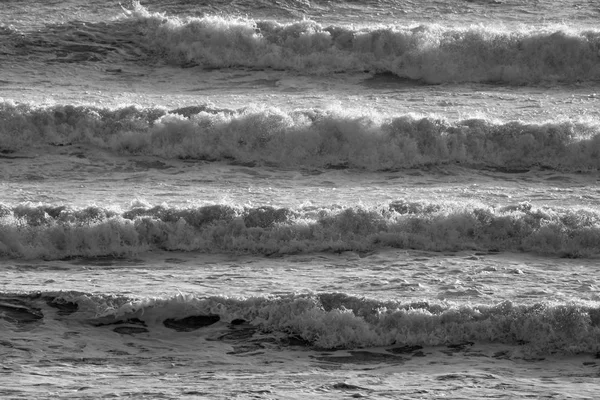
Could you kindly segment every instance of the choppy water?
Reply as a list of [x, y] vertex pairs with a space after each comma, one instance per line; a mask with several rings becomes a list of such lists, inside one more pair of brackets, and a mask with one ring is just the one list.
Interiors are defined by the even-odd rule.
[[600, 9], [595, 2], [448, 1], [438, 2], [362, 1], [209, 2], [176, 0], [123, 4], [114, 1], [68, 2], [7, 1], [0, 8], [0, 393], [6, 398], [339, 398], [345, 396], [377, 398], [514, 397], [594, 398], [599, 388], [600, 290], [597, 281], [600, 249], [599, 124], [600, 32], [596, 27]]

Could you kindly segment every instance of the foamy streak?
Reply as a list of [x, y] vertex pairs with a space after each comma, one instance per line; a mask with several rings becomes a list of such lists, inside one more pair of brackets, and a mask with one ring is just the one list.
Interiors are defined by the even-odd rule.
[[486, 166], [506, 168], [527, 168], [538, 166], [566, 171], [597, 170], [600, 166], [600, 132], [596, 122], [581, 123], [561, 121], [538, 124], [519, 122], [495, 123], [482, 119], [470, 119], [453, 122], [428, 117], [418, 118], [404, 115], [390, 118], [375, 114], [361, 116], [342, 110], [298, 110], [289, 112], [274, 108], [241, 109], [233, 111], [211, 109], [205, 106], [191, 107], [170, 112], [160, 109], [140, 109], [130, 107], [112, 110], [89, 107], [61, 106], [39, 108], [0, 102], [0, 151], [6, 153], [46, 144], [57, 145], [84, 143], [127, 154], [142, 154], [173, 158], [205, 160], [225, 160], [246, 163], [278, 165], [285, 167], [347, 167], [374, 170], [386, 170], [437, 164], [457, 163], [475, 168]]
[[192, 209], [175, 209], [158, 206], [150, 208], [135, 208], [120, 214], [97, 207], [75, 210], [64, 207], [20, 205], [0, 208], [0, 254], [6, 257], [54, 259], [83, 256], [125, 256], [153, 249], [187, 251], [247, 253], [270, 255], [320, 252], [367, 251], [392, 247], [398, 248], [440, 251], [474, 250], [517, 251], [572, 257], [591, 257], [600, 254], [600, 214], [597, 210], [536, 208], [527, 203], [501, 208], [463, 208], [446, 204], [424, 204], [399, 200], [375, 209], [349, 208], [343, 210], [315, 209], [278, 209], [271, 207], [245, 208], [222, 205], [205, 206]]
[[502, 82], [514, 84], [528, 84], [543, 81], [569, 82], [600, 79], [600, 31], [571, 29], [523, 30], [517, 31], [483, 26], [454, 28], [435, 25], [412, 27], [379, 27], [359, 29], [340, 26], [323, 26], [308, 20], [290, 23], [210, 16], [199, 18], [178, 18], [150, 12], [138, 4], [130, 13], [131, 18], [139, 22], [145, 34], [144, 44], [172, 63], [180, 65], [196, 64], [212, 68], [239, 67], [289, 69], [305, 73], [323, 73], [364, 71], [393, 73], [400, 77], [432, 83], [455, 82]]
[[[594, 353], [600, 350], [600, 309], [596, 303], [548, 303], [522, 304], [506, 301], [492, 305], [456, 304], [435, 300], [409, 303], [376, 300], [339, 293], [324, 293], [305, 295], [294, 294], [262, 297], [236, 298], [182, 294], [167, 298], [139, 299], [111, 295], [107, 296], [75, 292], [49, 292], [31, 294], [4, 294], [0, 297], [23, 310], [30, 309], [38, 318], [42, 311], [35, 306], [36, 301], [64, 308], [73, 313], [68, 319], [96, 325], [136, 319], [145, 322], [152, 333], [152, 325], [161, 324], [167, 319], [176, 320], [191, 316], [216, 316], [224, 323], [242, 320], [268, 332], [279, 332], [303, 339], [307, 346], [326, 349], [356, 348], [376, 346], [422, 345], [427, 346], [472, 342], [520, 345], [525, 353], [541, 355], [559, 353]], [[196, 334], [202, 335], [201, 328]]]

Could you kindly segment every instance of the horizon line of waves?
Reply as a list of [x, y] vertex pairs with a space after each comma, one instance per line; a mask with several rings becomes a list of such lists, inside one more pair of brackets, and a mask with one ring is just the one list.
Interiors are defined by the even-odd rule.
[[204, 105], [168, 111], [164, 109], [140, 109], [132, 106], [113, 110], [92, 107], [63, 105], [41, 107], [3, 102], [0, 106], [0, 152], [6, 154], [41, 145], [55, 145], [86, 144], [123, 154], [160, 156], [166, 158], [206, 161], [221, 161], [285, 167], [332, 168], [352, 168], [380, 171], [448, 164], [457, 164], [471, 168], [526, 169], [536, 167], [565, 171], [596, 171], [600, 166], [600, 126], [596, 120], [535, 123], [513, 121], [501, 123], [479, 118], [450, 121], [434, 117], [420, 117], [409, 115], [390, 117], [372, 113], [361, 115], [351, 111], [339, 109], [325, 110], [313, 109], [286, 111], [275, 108], [253, 107], [230, 110], [217, 109]]
[[210, 68], [238, 67], [283, 69], [312, 74], [325, 74], [339, 72], [353, 72], [392, 73], [400, 77], [434, 84], [449, 82], [490, 82], [514, 84], [534, 84], [547, 81], [562, 82], [594, 81], [600, 79], [600, 30], [550, 26], [543, 28], [524, 27], [519, 29], [486, 26], [448, 27], [437, 25], [370, 27], [325, 26], [310, 20], [282, 23], [273, 21], [211, 15], [183, 18], [168, 16], [162, 13], [153, 13], [138, 4], [128, 15], [138, 23], [144, 35], [143, 45], [156, 55], [174, 64], [183, 66], [198, 65]]
[[309, 207], [294, 209], [265, 206], [251, 208], [226, 205], [210, 205], [187, 209], [171, 208], [164, 206], [136, 207], [121, 213], [94, 206], [81, 209], [72, 209], [65, 206], [21, 205], [11, 207], [0, 204], [0, 256], [30, 259], [64, 259], [76, 257], [129, 256], [152, 250], [210, 252], [275, 256], [290, 254], [325, 252], [339, 253], [344, 251], [367, 252], [390, 248], [436, 251], [512, 251], [573, 258], [597, 257], [600, 253], [600, 213], [597, 209], [585, 208], [576, 209], [543, 207], [537, 208], [528, 203], [497, 208], [445, 203], [424, 203], [399, 200], [372, 208], [353, 207], [332, 209]]
[[431, 299], [409, 302], [398, 300], [378, 300], [337, 292], [329, 292], [306, 294], [285, 294], [248, 297], [203, 296], [199, 294], [183, 293], [168, 297], [154, 298], [137, 298], [115, 295], [92, 294], [73, 291], [10, 294], [2, 293], [0, 297], [6, 304], [13, 305], [21, 310], [30, 310], [38, 319], [44, 315], [35, 302], [43, 302], [65, 314], [71, 314], [71, 319], [98, 326], [130, 321], [141, 321], [152, 330], [152, 325], [194, 317], [212, 317], [212, 323], [246, 323], [266, 332], [279, 332], [299, 338], [309, 347], [316, 349], [346, 349], [388, 346], [435, 346], [465, 343], [497, 343], [519, 346], [524, 353], [531, 355], [597, 353], [600, 349], [600, 309], [598, 302], [582, 301], [523, 304], [507, 300], [489, 304], [460, 303]]

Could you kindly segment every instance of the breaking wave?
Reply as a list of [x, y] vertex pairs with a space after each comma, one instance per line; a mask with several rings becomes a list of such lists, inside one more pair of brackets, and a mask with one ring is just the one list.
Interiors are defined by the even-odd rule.
[[400, 200], [372, 208], [331, 208], [305, 207], [294, 209], [265, 206], [252, 208], [218, 204], [186, 209], [135, 205], [122, 213], [99, 207], [75, 209], [66, 206], [51, 206], [24, 204], [11, 207], [0, 205], [0, 256], [33, 259], [62, 259], [75, 257], [128, 256], [151, 250], [164, 250], [261, 254], [271, 256], [302, 253], [355, 251], [368, 252], [391, 247], [395, 248], [440, 251], [513, 251], [565, 257], [597, 257], [600, 253], [600, 212], [590, 209], [535, 208], [526, 203], [498, 208], [476, 208], [454, 204], [423, 203]]
[[86, 144], [124, 154], [139, 154], [191, 160], [225, 161], [262, 165], [274, 165], [289, 168], [355, 168], [379, 171], [454, 163], [473, 168], [489, 167], [511, 169], [539, 167], [567, 171], [596, 171], [600, 166], [600, 132], [597, 123], [591, 120], [586, 122], [560, 121], [539, 124], [515, 121], [495, 122], [481, 118], [449, 121], [432, 117], [418, 117], [407, 115], [389, 117], [373, 113], [361, 115], [345, 110], [324, 110], [314, 109], [286, 111], [275, 108], [242, 108], [235, 110], [220, 110], [205, 106], [190, 107], [174, 110], [128, 107], [113, 110], [91, 107], [64, 105], [48, 107], [36, 107], [5, 102], [0, 104], [0, 153], [6, 154], [49, 145]]
[[200, 295], [184, 294], [163, 298], [136, 299], [117, 295], [107, 295], [76, 292], [48, 292], [27, 294], [2, 294], [0, 302], [0, 318], [22, 328], [53, 317], [45, 314], [47, 306], [58, 310], [58, 315], [96, 326], [114, 326], [114, 332], [131, 334], [152, 331], [157, 324], [179, 331], [202, 333], [202, 327], [214, 324], [245, 325], [264, 332], [279, 333], [284, 341], [318, 349], [347, 349], [386, 346], [401, 346], [399, 350], [415, 346], [462, 345], [477, 343], [498, 343], [523, 346], [523, 352], [532, 355], [594, 353], [600, 350], [598, 339], [600, 332], [600, 310], [597, 305], [573, 303], [549, 303], [519, 304], [508, 300], [489, 305], [465, 304], [459, 305], [436, 300], [405, 303], [395, 300], [377, 300], [340, 293], [294, 294], [263, 297], [233, 298], [220, 296], [204, 297]]
[[453, 82], [482, 82], [523, 85], [544, 83], [568, 83], [600, 80], [600, 30], [565, 26], [525, 27], [519, 28], [487, 25], [467, 26], [422, 25], [368, 26], [358, 27], [303, 20], [287, 22], [236, 17], [232, 15], [173, 16], [150, 11], [134, 1], [131, 9], [125, 10], [121, 18], [97, 22], [69, 21], [30, 32], [23, 32], [0, 25], [0, 56], [42, 57], [46, 62], [103, 62], [121, 64], [128, 62], [156, 63], [163, 62], [185, 67], [275, 69], [288, 70], [303, 74], [322, 74], [368, 72], [373, 73], [390, 73], [402, 78], [434, 84]]
[[354, 28], [334, 25], [326, 26], [308, 20], [286, 23], [214, 16], [205, 16], [201, 18], [179, 18], [151, 12], [138, 5], [128, 14], [141, 25], [147, 45], [171, 63], [182, 65], [195, 64], [211, 68], [238, 67], [288, 69], [304, 73], [358, 72], [392, 73], [400, 77], [432, 83], [457, 82], [500, 82], [514, 84], [530, 84], [546, 81], [569, 82], [595, 80], [600, 79], [600, 31], [565, 28], [526, 29], [492, 28], [486, 26], [448, 27], [436, 25]]

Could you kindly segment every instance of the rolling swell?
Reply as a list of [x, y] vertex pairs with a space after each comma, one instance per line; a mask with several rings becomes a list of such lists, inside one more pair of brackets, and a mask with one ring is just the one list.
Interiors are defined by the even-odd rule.
[[[100, 327], [110, 326], [114, 332], [123, 334], [150, 333], [159, 324], [175, 330], [194, 331], [200, 336], [204, 326], [216, 323], [236, 325], [247, 324], [251, 329], [246, 340], [252, 336], [252, 329], [293, 337], [294, 342], [317, 349], [349, 349], [382, 346], [396, 346], [396, 352], [402, 352], [409, 347], [448, 345], [455, 348], [480, 343], [496, 343], [522, 346], [522, 352], [537, 356], [554, 354], [595, 353], [600, 350], [597, 339], [600, 328], [600, 310], [595, 306], [573, 303], [548, 303], [520, 304], [509, 300], [489, 305], [467, 304], [457, 305], [436, 300], [407, 303], [395, 300], [382, 301], [339, 293], [293, 294], [263, 297], [232, 298], [220, 296], [207, 297], [184, 294], [161, 298], [136, 299], [124, 296], [95, 294], [78, 292], [45, 292], [26, 294], [0, 294], [0, 317], [21, 330], [28, 325], [38, 324], [55, 312], [60, 316], [69, 315], [69, 320]], [[47, 305], [58, 311], [49, 312]], [[122, 324], [136, 325], [127, 329]]]
[[[30, 31], [0, 25], [0, 60], [9, 62], [20, 61], [30, 61], [48, 63], [90, 63], [103, 62], [118, 66], [128, 62], [148, 62], [150, 50], [144, 47], [139, 30], [136, 26], [127, 21], [119, 20], [96, 22], [86, 22], [73, 20], [58, 24], [47, 24], [42, 28]], [[38, 65], [36, 69], [42, 68]]]
[[309, 20], [287, 23], [215, 16], [206, 16], [199, 18], [178, 18], [150, 12], [138, 4], [128, 14], [144, 33], [144, 44], [170, 63], [183, 66], [198, 65], [209, 68], [247, 67], [252, 68], [271, 68], [310, 73], [328, 74], [338, 72], [353, 72], [392, 73], [400, 77], [432, 83], [459, 82], [490, 82], [514, 84], [534, 84], [547, 81], [556, 82], [592, 81], [600, 79], [600, 30], [580, 30], [568, 27], [535, 29], [490, 28], [485, 26], [453, 27], [434, 25], [356, 28], [341, 26], [325, 26]]
[[188, 209], [171, 208], [164, 206], [147, 207], [135, 206], [123, 213], [96, 207], [73, 209], [66, 206], [38, 206], [25, 204], [12, 207], [0, 206], [0, 256], [33, 259], [62, 259], [75, 257], [126, 256], [152, 250], [245, 253], [273, 256], [289, 254], [344, 251], [367, 252], [379, 249], [391, 248], [443, 251], [478, 250], [483, 251], [515, 251], [565, 257], [596, 257], [600, 252], [600, 215], [596, 210], [584, 209], [535, 208], [526, 203], [500, 208], [476, 208], [450, 204], [422, 203], [400, 200], [372, 209], [359, 208], [333, 209], [312, 207], [293, 209], [265, 206], [252, 208], [229, 205], [212, 205]]
[[316, 109], [285, 111], [275, 108], [249, 108], [234, 110], [224, 110], [203, 106], [174, 110], [127, 107], [112, 110], [92, 107], [70, 106], [35, 107], [4, 102], [0, 106], [0, 153], [11, 153], [45, 145], [87, 144], [124, 154], [140, 154], [191, 160], [226, 161], [251, 164], [265, 164], [291, 168], [314, 168], [341, 167], [382, 171], [453, 163], [472, 168], [489, 167], [507, 169], [541, 167], [564, 171], [596, 171], [600, 166], [600, 137], [598, 126], [592, 122], [557, 121], [540, 124], [514, 121], [498, 123], [482, 119], [467, 119], [452, 122], [431, 117], [360, 115], [343, 110], [322, 110]]

